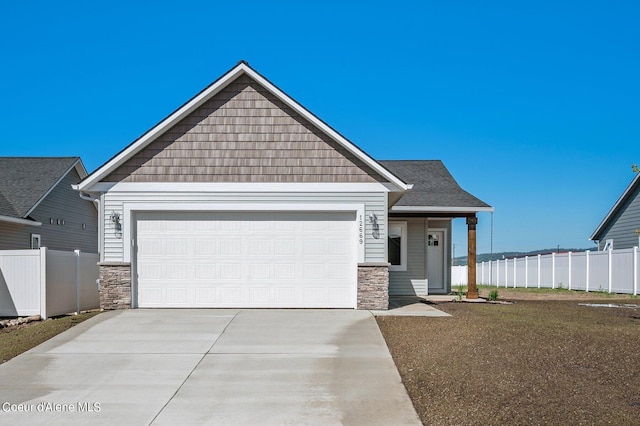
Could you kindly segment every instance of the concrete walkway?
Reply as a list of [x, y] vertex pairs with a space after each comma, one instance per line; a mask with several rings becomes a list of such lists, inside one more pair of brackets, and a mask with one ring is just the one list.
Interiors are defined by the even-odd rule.
[[336, 310], [139, 310], [105, 312], [90, 319], [0, 366], [0, 424], [41, 425], [91, 424], [148, 425], [312, 424], [383, 425], [420, 424], [372, 314], [366, 311]]
[[431, 305], [429, 301], [422, 297], [416, 296], [396, 296], [389, 299], [389, 309], [384, 311], [371, 311], [376, 316], [413, 316], [436, 317], [450, 317], [451, 315], [440, 310]]

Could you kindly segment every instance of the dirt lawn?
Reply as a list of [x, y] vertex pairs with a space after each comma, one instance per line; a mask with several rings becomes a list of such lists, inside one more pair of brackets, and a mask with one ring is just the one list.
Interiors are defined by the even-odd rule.
[[[510, 290], [499, 289], [501, 299], [514, 300], [515, 304], [442, 303], [435, 307], [453, 315], [449, 318], [417, 317], [378, 317], [377, 320], [414, 405], [424, 424], [432, 425], [547, 424], [597, 424], [640, 425], [640, 299], [627, 296], [607, 296], [600, 294], [562, 291]], [[578, 303], [635, 304], [636, 308], [586, 307]], [[481, 295], [488, 295], [488, 289], [481, 289]]]

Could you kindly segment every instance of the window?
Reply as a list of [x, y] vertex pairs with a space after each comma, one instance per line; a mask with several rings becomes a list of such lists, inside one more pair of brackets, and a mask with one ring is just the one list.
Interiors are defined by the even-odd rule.
[[388, 243], [388, 261], [390, 265], [389, 271], [407, 271], [407, 222], [389, 222]]
[[40, 234], [31, 234], [30, 241], [31, 250], [32, 249], [40, 249], [41, 247], [41, 238]]

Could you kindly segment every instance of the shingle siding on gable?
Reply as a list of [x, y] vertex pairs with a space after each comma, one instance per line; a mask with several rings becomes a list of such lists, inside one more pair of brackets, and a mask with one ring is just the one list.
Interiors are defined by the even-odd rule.
[[290, 108], [247, 76], [242, 76], [142, 150], [102, 181], [109, 182], [351, 182], [374, 182], [385, 181], [377, 173]]
[[620, 249], [631, 248], [638, 245], [638, 236], [634, 231], [640, 228], [640, 189], [638, 189], [627, 205], [623, 207], [622, 212], [613, 222], [613, 224], [603, 235], [599, 243], [599, 250], [603, 249], [607, 239], [613, 239], [613, 245], [614, 249]]

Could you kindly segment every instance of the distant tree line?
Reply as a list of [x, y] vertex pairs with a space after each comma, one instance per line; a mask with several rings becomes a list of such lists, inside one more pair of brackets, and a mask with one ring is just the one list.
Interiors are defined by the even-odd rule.
[[[515, 251], [494, 253], [492, 254], [488, 253], [480, 254], [476, 255], [477, 263], [513, 258], [529, 256], [533, 256], [555, 253], [580, 252], [591, 250], [592, 251], [597, 249], [594, 247], [592, 248], [560, 248], [536, 250], [527, 252], [519, 252]], [[467, 256], [461, 256], [453, 259], [453, 265], [467, 265]]]

